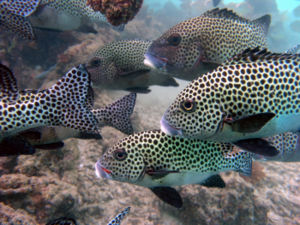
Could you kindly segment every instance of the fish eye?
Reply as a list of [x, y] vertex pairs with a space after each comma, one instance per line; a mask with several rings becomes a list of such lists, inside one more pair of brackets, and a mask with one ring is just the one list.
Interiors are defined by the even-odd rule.
[[186, 100], [180, 103], [180, 107], [183, 111], [188, 112], [194, 112], [196, 108], [196, 102], [195, 102], [191, 100]]
[[119, 161], [121, 161], [125, 160], [127, 156], [127, 151], [126, 153], [125, 149], [118, 149], [116, 150], [115, 150], [113, 154], [115, 159]]
[[167, 40], [170, 45], [174, 46], [178, 46], [180, 44], [181, 40], [181, 36], [178, 34], [172, 34]]
[[90, 61], [90, 65], [94, 67], [100, 66], [101, 62], [101, 60], [97, 58], [95, 58]]

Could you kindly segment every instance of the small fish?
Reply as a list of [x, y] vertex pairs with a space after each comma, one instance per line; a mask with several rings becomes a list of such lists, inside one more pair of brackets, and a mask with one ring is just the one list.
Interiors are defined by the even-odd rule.
[[38, 0], [25, 1], [19, 0], [2, 0], [0, 3], [0, 30], [4, 31], [8, 31], [15, 34], [25, 39], [32, 40], [36, 39], [35, 38], [35, 37], [31, 24], [27, 19], [26, 17], [32, 14], [36, 9], [37, 8], [40, 1]]
[[111, 221], [106, 225], [120, 225], [122, 220], [124, 219], [127, 214], [129, 214], [130, 210], [130, 207], [125, 208], [121, 213], [120, 213]]
[[239, 16], [234, 12], [226, 8], [222, 9], [216, 8], [206, 12], [200, 16], [182, 22], [174, 26], [153, 42], [146, 53], [144, 63], [152, 67], [166, 71], [176, 77], [185, 80], [192, 80], [205, 73], [211, 71], [230, 58], [248, 48], [254, 48], [258, 46], [262, 47], [266, 47], [266, 37], [271, 20], [271, 15], [266, 15], [252, 21]]
[[272, 147], [265, 141], [260, 139], [287, 132], [298, 132], [300, 129], [300, 87], [299, 83], [300, 77], [300, 54], [273, 53], [256, 48], [252, 50], [247, 50], [231, 59], [216, 69], [212, 72], [206, 74], [191, 82], [186, 88], [181, 91], [173, 103], [169, 106], [161, 120], [161, 129], [168, 134], [200, 139], [233, 143], [249, 151], [267, 156], [274, 156], [279, 153], [276, 149]]
[[279, 154], [275, 156], [271, 157], [264, 156], [264, 157], [260, 155], [253, 155], [254, 159], [258, 160], [269, 161], [293, 162], [300, 162], [300, 137], [299, 133], [298, 133], [286, 132], [288, 133], [280, 134], [266, 138], [265, 139], [279, 151]]
[[125, 182], [150, 188], [159, 198], [175, 207], [179, 208], [183, 205], [180, 196], [172, 186], [176, 186], [190, 184], [200, 184], [210, 187], [226, 187], [224, 182], [218, 173], [231, 170], [236, 171], [248, 176], [251, 175], [252, 154], [244, 151], [237, 152], [235, 146], [231, 144], [221, 143], [176, 137], [167, 135], [160, 130], [137, 133], [129, 136], [120, 141], [104, 153], [95, 165], [95, 171], [97, 176], [122, 182]]
[[124, 29], [124, 25], [119, 27], [115, 28], [108, 23], [106, 17], [99, 12], [96, 12], [86, 5], [86, 1], [82, 0], [71, 0], [67, 1], [63, 0], [42, 0], [38, 8], [35, 13], [30, 16], [29, 19], [33, 26], [37, 28], [43, 29], [60, 31], [77, 30], [84, 32], [98, 33], [93, 27], [93, 23], [103, 26], [108, 26], [121, 31]]
[[[46, 225], [77, 225], [77, 223], [75, 219], [66, 217], [63, 217], [49, 221]], [[127, 207], [120, 213], [111, 221], [106, 225], [121, 225], [122, 220], [124, 219], [127, 214], [129, 214], [130, 210], [130, 207]]]
[[3, 65], [0, 65], [0, 140], [31, 128], [46, 126], [62, 126], [89, 132], [97, 132], [97, 121], [90, 109], [90, 105], [88, 101], [91, 89], [89, 75], [86, 70], [82, 65], [73, 68], [55, 84], [49, 89], [40, 91], [36, 90], [26, 91], [19, 91], [17, 87], [17, 83], [15, 78], [10, 69]]
[[35, 76], [35, 79], [43, 79], [51, 72], [56, 69], [57, 64], [55, 64], [50, 67], [45, 71], [44, 71], [41, 73]]
[[150, 85], [173, 86], [178, 86], [178, 83], [170, 76], [154, 71], [149, 67], [143, 64], [144, 56], [147, 49], [151, 44], [151, 41], [127, 40], [125, 41], [118, 41], [112, 42], [97, 50], [92, 58], [88, 61], [87, 68], [91, 75], [91, 79], [96, 87], [111, 89], [116, 89], [144, 93], [150, 92], [149, 87]]

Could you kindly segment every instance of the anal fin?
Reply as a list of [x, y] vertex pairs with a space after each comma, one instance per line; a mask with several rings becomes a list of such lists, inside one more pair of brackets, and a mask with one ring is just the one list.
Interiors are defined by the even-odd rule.
[[183, 204], [183, 203], [182, 199], [180, 195], [174, 188], [170, 187], [155, 187], [149, 189], [159, 198], [164, 202], [170, 205], [175, 207], [176, 208], [181, 208]]
[[211, 187], [220, 188], [224, 188], [226, 185], [224, 181], [221, 176], [217, 174], [218, 175], [213, 175], [209, 177], [203, 182], [200, 184], [206, 187]]
[[35, 153], [35, 148], [26, 141], [21, 138], [17, 137], [13, 137], [11, 138], [7, 138], [1, 141], [0, 144], [0, 156], [23, 155], [31, 155]]

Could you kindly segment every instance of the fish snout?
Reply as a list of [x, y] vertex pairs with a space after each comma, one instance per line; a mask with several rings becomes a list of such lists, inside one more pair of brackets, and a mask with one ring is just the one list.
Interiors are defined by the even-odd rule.
[[151, 68], [158, 69], [165, 68], [167, 64], [168, 61], [167, 58], [161, 57], [156, 56], [150, 53], [146, 53], [144, 56], [144, 63], [145, 65], [150, 67]]
[[183, 134], [182, 130], [174, 127], [170, 125], [168, 121], [165, 118], [165, 116], [163, 116], [160, 122], [160, 126], [162, 131], [163, 132], [169, 135], [174, 136], [183, 136]]
[[97, 161], [95, 165], [95, 172], [97, 177], [99, 178], [101, 177], [107, 179], [111, 179], [110, 173], [112, 172], [110, 171], [104, 167], [103, 167], [99, 161]]

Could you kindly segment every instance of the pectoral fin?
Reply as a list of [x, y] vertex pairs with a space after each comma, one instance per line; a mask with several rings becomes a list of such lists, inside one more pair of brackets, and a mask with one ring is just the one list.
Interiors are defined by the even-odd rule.
[[259, 131], [262, 128], [272, 119], [274, 118], [275, 114], [273, 113], [262, 113], [254, 115], [253, 115], [240, 119], [232, 121], [224, 121], [232, 127], [232, 131], [238, 132], [241, 133], [250, 133]]
[[159, 198], [164, 202], [177, 208], [181, 208], [183, 204], [183, 203], [182, 199], [180, 195], [174, 188], [168, 187], [155, 187], [149, 189]]
[[240, 140], [236, 142], [232, 143], [235, 145], [246, 151], [253, 152], [251, 153], [259, 154], [265, 156], [275, 156], [280, 153], [279, 152], [275, 147], [270, 145], [268, 141], [264, 140], [265, 139], [253, 138], [255, 139], [250, 139]]
[[226, 185], [224, 181], [220, 175], [213, 175], [208, 178], [202, 183], [200, 184], [206, 187], [211, 187], [224, 188]]

